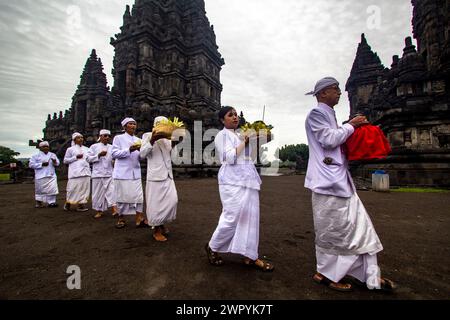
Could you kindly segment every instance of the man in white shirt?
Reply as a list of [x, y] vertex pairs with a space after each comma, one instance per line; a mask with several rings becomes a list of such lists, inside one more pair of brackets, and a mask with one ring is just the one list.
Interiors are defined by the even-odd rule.
[[352, 178], [348, 170], [348, 163], [345, 155], [341, 147], [352, 134], [357, 127], [368, 123], [365, 116], [357, 116], [341, 127], [337, 123], [334, 106], [338, 104], [341, 93], [338, 81], [330, 76], [317, 82], [315, 89], [309, 93], [317, 98], [318, 105], [311, 110], [306, 119], [306, 130], [310, 153], [307, 173], [304, 186], [312, 191], [312, 203], [316, 241], [317, 272], [312, 279], [335, 290], [342, 291], [352, 291], [352, 283], [366, 286], [370, 289], [382, 289], [386, 291], [392, 291], [395, 286], [392, 281], [381, 277], [377, 261], [377, 255], [383, 248], [369, 216], [357, 194]]
[[144, 200], [141, 177], [141, 171], [139, 155], [139, 151], [141, 147], [141, 140], [135, 136], [137, 125], [135, 120], [131, 118], [125, 118], [121, 124], [125, 131], [124, 134], [115, 136], [112, 147], [112, 157], [115, 161], [113, 173], [117, 207], [119, 218], [116, 227], [120, 229], [126, 226], [124, 215], [136, 215], [136, 227], [147, 227], [148, 225], [143, 213], [143, 204]]
[[89, 163], [87, 161], [87, 154], [89, 150], [87, 147], [83, 146], [84, 138], [80, 133], [77, 132], [72, 135], [72, 146], [67, 149], [64, 159], [65, 164], [69, 165], [66, 203], [64, 207], [66, 211], [70, 210], [72, 205], [77, 207], [76, 211], [81, 212], [88, 211], [87, 204], [90, 193], [90, 181], [91, 171]]
[[93, 208], [96, 212], [94, 218], [98, 219], [102, 217], [104, 212], [108, 210], [108, 208], [112, 208], [113, 216], [117, 215], [115, 199], [114, 182], [112, 177], [113, 169], [112, 146], [109, 142], [111, 138], [111, 132], [105, 129], [100, 131], [98, 142], [90, 147], [87, 158], [88, 162], [92, 164], [92, 204]]
[[42, 141], [39, 145], [40, 152], [32, 156], [29, 163], [29, 167], [35, 170], [35, 192], [36, 208], [41, 208], [47, 205], [51, 208], [57, 207], [56, 198], [59, 192], [57, 182], [57, 177], [54, 168], [59, 166], [60, 162], [56, 155], [49, 151], [49, 143], [46, 141]]
[[[153, 239], [162, 242], [167, 241], [166, 237], [168, 230], [165, 225], [175, 220], [178, 200], [177, 192], [173, 177], [171, 156], [172, 144], [171, 140], [154, 136], [150, 133], [143, 134], [143, 144], [140, 153], [141, 159], [147, 159], [147, 169], [146, 198], [146, 210], [148, 222], [154, 229]], [[165, 117], [157, 117], [154, 121], [154, 128], [160, 121], [169, 120]]]

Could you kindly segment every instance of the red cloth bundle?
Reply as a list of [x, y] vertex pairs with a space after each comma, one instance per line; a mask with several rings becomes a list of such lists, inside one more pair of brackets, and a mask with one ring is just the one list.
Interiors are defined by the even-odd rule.
[[345, 144], [345, 149], [348, 160], [366, 160], [386, 158], [391, 151], [390, 145], [382, 130], [378, 126], [370, 125], [365, 125], [355, 129], [353, 135], [349, 137]]

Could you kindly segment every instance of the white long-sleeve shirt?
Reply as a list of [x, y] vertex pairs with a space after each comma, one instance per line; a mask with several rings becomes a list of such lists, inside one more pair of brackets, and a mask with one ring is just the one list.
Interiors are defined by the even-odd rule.
[[[91, 171], [89, 163], [87, 161], [87, 154], [89, 150], [88, 148], [84, 146], [75, 145], [67, 149], [64, 159], [64, 163], [69, 165], [68, 176], [69, 179], [81, 177], [91, 176]], [[78, 160], [76, 155], [83, 154], [83, 157]]]
[[[46, 154], [40, 150], [40, 152], [32, 156], [29, 163], [30, 168], [35, 170], [35, 180], [36, 180], [48, 177], [52, 177], [56, 176], [55, 170], [55, 166], [60, 166], [60, 161], [54, 153], [49, 152]], [[46, 162], [50, 164], [47, 166], [43, 166], [41, 165]], [[56, 163], [54, 166], [52, 159], [56, 159]]]
[[[313, 108], [307, 117], [305, 124], [309, 147], [309, 157], [308, 168], [305, 181], [305, 187], [316, 193], [341, 197], [351, 197], [355, 190], [352, 178], [348, 170], [348, 162], [344, 153], [341, 147], [354, 132], [354, 127], [349, 124], [345, 124], [341, 127], [338, 126], [334, 109], [323, 103], [319, 103], [317, 107]], [[331, 163], [329, 165], [324, 162], [327, 157]]]
[[150, 140], [153, 133], [144, 133], [142, 141], [144, 142], [140, 151], [140, 155], [141, 159], [147, 159], [147, 181], [163, 181], [168, 178], [173, 179], [172, 164], [171, 156], [172, 144], [171, 140], [165, 139], [161, 139], [157, 141], [151, 146]]
[[139, 149], [133, 152], [130, 152], [129, 148], [136, 142], [140, 140], [138, 137], [129, 135], [128, 133], [123, 133], [125, 134], [115, 136], [112, 146], [112, 158], [116, 160], [114, 165], [113, 176], [114, 179], [123, 180], [132, 180], [141, 179], [140, 155]]
[[[112, 145], [110, 144], [97, 143], [97, 144], [92, 145], [89, 149], [87, 156], [87, 161], [92, 164], [93, 164], [92, 169], [92, 173], [91, 178], [107, 178], [112, 177], [113, 169], [112, 149]], [[107, 151], [106, 155], [101, 157], [97, 156], [103, 151]]]
[[219, 185], [230, 185], [241, 186], [253, 189], [260, 190], [260, 186], [262, 182], [260, 177], [250, 156], [251, 154], [251, 145], [246, 146], [244, 150], [238, 157], [236, 151], [236, 149], [242, 142], [235, 132], [227, 129], [224, 129], [217, 134], [214, 142], [219, 159], [222, 165], [218, 174], [218, 179]]

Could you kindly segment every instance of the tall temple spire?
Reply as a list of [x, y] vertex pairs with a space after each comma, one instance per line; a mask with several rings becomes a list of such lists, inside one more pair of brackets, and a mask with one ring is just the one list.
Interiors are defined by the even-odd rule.
[[202, 118], [203, 112], [216, 112], [221, 106], [220, 99], [222, 88], [220, 81], [220, 71], [225, 62], [218, 50], [214, 30], [206, 16], [204, 0], [186, 0], [182, 1], [168, 0], [136, 0], [131, 10], [127, 8], [124, 15], [124, 24], [121, 28], [121, 32], [110, 40], [115, 49], [114, 66], [113, 72], [114, 82], [112, 92], [116, 100], [123, 104], [127, 110], [140, 110], [148, 114], [148, 119], [161, 108], [165, 106], [175, 114], [183, 117], [180, 113], [186, 114], [188, 118], [183, 120], [188, 123], [198, 117]]
[[380, 59], [377, 54], [378, 53], [373, 52], [365, 37], [364, 32], [361, 36], [361, 41], [359, 45], [357, 50], [356, 57], [353, 64], [350, 77], [347, 83], [347, 86], [351, 86], [353, 82], [357, 81], [360, 83], [362, 81], [366, 83], [371, 83], [376, 82], [377, 78], [384, 69]]
[[81, 78], [80, 84], [78, 88], [80, 90], [88, 88], [98, 88], [107, 89], [107, 79], [105, 74], [103, 71], [103, 66], [100, 58], [97, 57], [96, 49], [92, 49], [90, 57], [87, 60], [82, 73]]
[[[379, 77], [383, 75], [384, 68], [378, 55], [373, 51], [368, 43], [364, 33], [361, 36], [361, 42], [359, 43], [355, 59], [351, 71], [350, 76], [346, 84], [346, 90], [348, 92], [350, 103], [350, 114], [355, 114], [358, 110], [363, 111], [368, 103], [373, 89], [378, 82]], [[362, 87], [366, 90], [357, 90]]]

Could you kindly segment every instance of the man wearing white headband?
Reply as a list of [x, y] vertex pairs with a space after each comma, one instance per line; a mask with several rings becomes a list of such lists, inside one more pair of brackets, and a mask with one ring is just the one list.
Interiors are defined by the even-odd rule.
[[393, 282], [387, 279], [381, 278], [377, 261], [377, 253], [384, 250], [370, 218], [357, 194], [353, 181], [348, 169], [348, 162], [341, 147], [352, 134], [357, 127], [368, 123], [365, 116], [357, 116], [341, 127], [337, 123], [334, 107], [338, 104], [341, 94], [338, 81], [330, 76], [318, 81], [313, 91], [307, 93], [316, 97], [318, 104], [308, 115], [306, 121], [306, 131], [308, 139], [310, 157], [304, 186], [312, 191], [312, 204], [316, 241], [317, 272], [312, 279], [335, 290], [342, 291], [352, 291], [352, 284], [364, 285], [371, 289], [382, 289], [386, 291], [392, 291], [395, 286]]
[[47, 205], [52, 208], [57, 206], [56, 197], [59, 193], [55, 168], [59, 166], [60, 162], [56, 155], [49, 151], [49, 143], [46, 141], [39, 143], [40, 152], [32, 156], [29, 163], [29, 167], [35, 170], [35, 192], [36, 208], [41, 208]]
[[126, 118], [121, 123], [126, 133], [115, 136], [112, 146], [112, 157], [115, 161], [113, 172], [114, 183], [118, 215], [117, 228], [122, 228], [127, 226], [123, 216], [130, 215], [136, 215], [136, 227], [146, 227], [148, 225], [143, 213], [143, 201], [144, 201], [141, 177], [141, 169], [140, 165], [139, 152], [141, 145], [141, 140], [135, 136], [137, 125], [136, 121], [131, 118]]
[[[142, 159], [147, 159], [147, 165], [146, 202], [146, 210], [148, 222], [154, 229], [153, 237], [157, 241], [163, 242], [167, 240], [168, 229], [165, 225], [175, 220], [178, 200], [177, 192], [173, 178], [171, 154], [172, 146], [172, 141], [164, 138], [158, 138], [150, 133], [143, 134], [143, 145], [140, 151], [140, 155]], [[169, 120], [165, 117], [157, 117], [154, 121], [154, 129], [159, 122]]]
[[87, 160], [87, 154], [89, 150], [87, 147], [83, 146], [84, 139], [82, 134], [77, 132], [72, 135], [72, 146], [68, 148], [65, 154], [64, 161], [65, 164], [69, 165], [66, 202], [63, 210], [69, 211], [72, 206], [76, 207], [76, 211], [81, 212], [88, 211], [87, 204], [90, 193], [90, 181], [91, 171], [90, 166]]
[[98, 219], [102, 217], [104, 212], [108, 210], [108, 208], [112, 208], [113, 216], [117, 216], [115, 199], [114, 182], [112, 176], [113, 170], [112, 145], [109, 143], [111, 138], [111, 132], [108, 130], [100, 130], [98, 142], [90, 147], [87, 157], [88, 162], [92, 164], [92, 204], [93, 208], [96, 212], [94, 218]]

